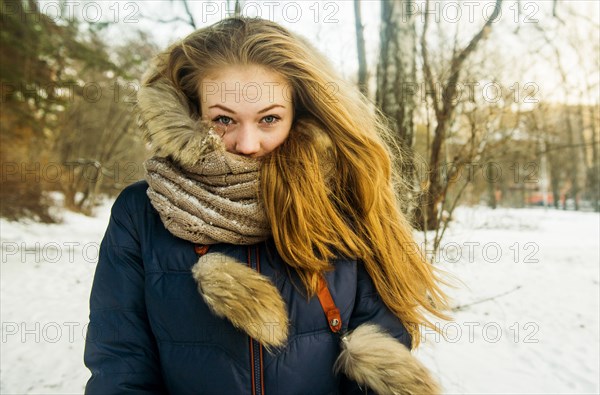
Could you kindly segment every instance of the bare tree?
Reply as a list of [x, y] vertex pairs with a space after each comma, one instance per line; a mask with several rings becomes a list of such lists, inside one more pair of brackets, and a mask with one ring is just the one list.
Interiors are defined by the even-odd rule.
[[[598, 132], [598, 107], [597, 98], [594, 97], [594, 93], [598, 91], [598, 83], [591, 83], [590, 76], [591, 72], [587, 71], [583, 73], [583, 84], [579, 90], [579, 103], [577, 111], [578, 125], [577, 129], [581, 143], [581, 153], [585, 169], [586, 177], [585, 189], [584, 193], [591, 201], [594, 211], [600, 212], [600, 166]], [[581, 39], [580, 34], [568, 35], [570, 45], [577, 55], [580, 65], [584, 65], [587, 58], [592, 60], [592, 64], [597, 65], [600, 59], [600, 45], [596, 42], [591, 42]], [[567, 10], [570, 17], [578, 20], [582, 23], [588, 25], [591, 31], [599, 31], [600, 27], [597, 22], [588, 19], [586, 16], [578, 15], [571, 6]], [[586, 142], [585, 131], [588, 130], [590, 135], [590, 139], [589, 146]], [[587, 51], [581, 46], [585, 44], [591, 45], [590, 51]], [[582, 103], [588, 102], [587, 107]]]
[[[177, 15], [171, 18], [158, 17], [145, 13], [142, 14], [142, 18], [155, 22], [163, 24], [169, 24], [177, 22], [186, 24], [195, 30], [198, 28], [194, 17], [189, 6], [188, 0], [177, 0], [183, 5], [185, 16]], [[172, 6], [177, 2], [174, 0], [168, 0]]]
[[117, 191], [123, 187], [123, 172], [118, 172], [130, 164], [139, 163], [144, 151], [143, 145], [136, 134], [133, 111], [133, 103], [115, 100], [111, 97], [104, 97], [99, 101], [90, 102], [84, 98], [77, 98], [75, 104], [64, 114], [62, 126], [55, 145], [56, 158], [63, 166], [65, 176], [60, 180], [62, 189], [65, 195], [65, 206], [69, 209], [91, 214], [103, 185], [110, 188], [115, 184]]
[[[140, 177], [145, 151], [135, 123], [134, 107], [139, 78], [147, 67], [147, 63], [156, 51], [156, 46], [146, 39], [145, 33], [140, 32], [138, 37], [130, 40], [120, 46], [112, 48], [113, 68], [118, 77], [108, 77], [103, 70], [89, 70], [78, 73], [80, 78], [93, 81], [100, 91], [106, 93], [97, 97], [89, 97], [82, 88], [74, 89], [69, 108], [61, 115], [59, 125], [53, 137], [52, 158], [62, 164], [64, 177], [60, 178], [60, 186], [65, 196], [65, 207], [91, 215], [100, 193], [113, 194]], [[129, 79], [130, 74], [136, 78]]]
[[380, 54], [377, 72], [377, 85], [376, 104], [390, 120], [396, 129], [399, 140], [405, 147], [412, 147], [414, 132], [413, 114], [415, 107], [413, 95], [407, 94], [407, 90], [413, 87], [416, 82], [416, 33], [415, 18], [412, 12], [411, 0], [384, 0], [381, 4]]
[[441, 152], [456, 109], [457, 103], [455, 97], [458, 84], [466, 60], [474, 53], [478, 46], [490, 33], [494, 22], [500, 14], [502, 0], [496, 0], [494, 10], [484, 25], [478, 33], [474, 35], [467, 46], [461, 50], [455, 50], [450, 63], [449, 75], [446, 80], [441, 83], [441, 98], [438, 98], [438, 93], [429, 57], [429, 50], [427, 40], [427, 35], [429, 23], [428, 13], [430, 0], [426, 0], [424, 25], [421, 40], [421, 48], [423, 64], [423, 70], [425, 81], [428, 87], [427, 93], [431, 100], [436, 122], [433, 138], [429, 154], [429, 162], [430, 174], [428, 187], [420, 197], [420, 201], [416, 211], [415, 223], [423, 229], [436, 229], [439, 224], [439, 209], [444, 197], [444, 188], [439, 171], [442, 161]]
[[[163, 24], [182, 23], [189, 26], [194, 30], [196, 30], [200, 27], [197, 23], [189, 4], [193, 3], [193, 0], [168, 0], [172, 6], [179, 3], [184, 7], [183, 15], [176, 15], [170, 18], [158, 17], [147, 14], [143, 14], [142, 17], [149, 20]], [[227, 0], [226, 3], [227, 4], [228, 16], [238, 17], [242, 16], [242, 11], [244, 3], [244, 0]]]
[[[243, 14], [241, 12], [243, 0], [235, 0], [234, 5], [234, 9], [233, 16], [235, 17], [239, 17]], [[228, 0], [228, 2], [229, 4], [230, 0]]]
[[413, 13], [412, 0], [382, 0], [381, 5], [381, 19], [379, 61], [377, 68], [376, 104], [386, 117], [395, 133], [395, 141], [404, 156], [397, 165], [406, 181], [407, 189], [399, 192], [407, 195], [409, 205], [401, 209], [411, 218], [415, 207], [410, 202], [414, 200], [414, 191], [415, 173], [412, 152], [414, 141], [414, 125], [413, 116], [415, 109], [415, 103], [413, 94], [407, 94], [415, 91], [416, 83], [416, 34], [415, 17]]
[[[584, 103], [597, 88], [590, 83], [589, 72], [585, 70], [586, 58], [592, 56], [598, 57], [597, 47], [584, 55], [582, 48], [582, 39], [570, 30], [562, 20], [556, 17], [557, 2], [553, 6], [553, 15], [560, 22], [556, 31], [551, 32], [538, 25], [534, 26], [547, 47], [551, 49], [552, 57], [549, 61], [560, 77], [560, 85], [559, 90], [566, 102], [573, 93], [578, 92], [578, 104], [573, 106], [565, 105], [558, 109], [561, 116], [561, 125], [551, 125], [551, 130], [558, 127], [554, 139], [558, 144], [546, 144], [545, 152], [551, 157], [551, 168], [564, 167], [567, 176], [565, 181], [568, 185], [564, 195], [562, 208], [567, 209], [567, 198], [571, 198], [576, 211], [580, 209], [580, 197], [585, 196], [591, 198], [595, 211], [600, 210], [598, 192], [599, 182], [597, 174], [598, 164], [596, 123], [594, 119], [594, 106], [590, 107], [591, 115], [586, 114]], [[575, 53], [579, 60], [583, 77], [583, 84], [572, 79], [569, 72], [563, 65], [564, 52], [566, 48]], [[576, 14], [573, 9], [567, 6], [562, 11], [572, 19], [576, 19], [584, 24], [588, 24], [591, 29], [597, 31], [598, 24], [584, 17]], [[559, 179], [555, 176], [552, 181], [555, 206], [558, 207]], [[558, 164], [554, 163], [557, 158], [563, 156], [551, 151], [558, 149], [567, 151], [567, 159]], [[567, 37], [566, 46], [558, 42], [557, 36]], [[586, 142], [585, 130], [590, 130], [591, 142]], [[591, 159], [588, 153], [591, 145]], [[561, 29], [566, 30], [561, 36]], [[563, 134], [567, 141], [562, 141]], [[555, 169], [555, 175], [559, 170]]]
[[368, 97], [368, 74], [366, 58], [366, 54], [364, 34], [364, 27], [362, 22], [361, 9], [361, 4], [360, 0], [354, 0], [355, 25], [358, 61], [359, 68], [358, 71], [358, 86], [361, 92], [364, 95]]

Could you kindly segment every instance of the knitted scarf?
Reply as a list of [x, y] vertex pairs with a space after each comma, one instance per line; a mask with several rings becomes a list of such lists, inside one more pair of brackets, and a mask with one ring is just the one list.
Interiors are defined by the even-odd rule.
[[270, 230], [264, 209], [258, 198], [258, 181], [259, 161], [219, 151], [213, 151], [205, 156], [195, 166], [181, 166], [168, 159], [156, 157], [149, 159], [145, 164], [147, 174], [146, 178], [149, 184], [148, 195], [159, 214], [164, 225], [174, 235], [198, 244], [213, 244], [223, 242], [233, 244], [254, 244], [264, 240], [270, 235]]

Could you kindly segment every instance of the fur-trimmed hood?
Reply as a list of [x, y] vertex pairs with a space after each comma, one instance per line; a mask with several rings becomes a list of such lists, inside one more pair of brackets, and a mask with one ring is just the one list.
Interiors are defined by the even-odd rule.
[[163, 158], [170, 157], [176, 162], [184, 166], [193, 166], [206, 154], [215, 150], [224, 150], [223, 145], [219, 137], [213, 133], [208, 133], [211, 129], [210, 124], [194, 117], [189, 110], [188, 101], [184, 94], [173, 86], [168, 80], [162, 78], [150, 85], [141, 85], [137, 95], [138, 124], [142, 131], [144, 138], [149, 144], [154, 155]]

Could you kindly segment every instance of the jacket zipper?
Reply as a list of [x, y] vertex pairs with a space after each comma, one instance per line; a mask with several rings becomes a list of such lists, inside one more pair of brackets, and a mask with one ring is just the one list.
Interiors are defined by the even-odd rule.
[[[252, 395], [264, 395], [263, 367], [263, 348], [261, 344], [253, 338], [249, 337], [249, 342], [251, 363], [252, 385]], [[253, 248], [249, 246], [248, 249], [248, 266], [256, 270], [260, 273], [260, 265], [259, 250], [256, 246], [254, 249], [255, 255], [255, 261], [252, 260], [252, 256]]]

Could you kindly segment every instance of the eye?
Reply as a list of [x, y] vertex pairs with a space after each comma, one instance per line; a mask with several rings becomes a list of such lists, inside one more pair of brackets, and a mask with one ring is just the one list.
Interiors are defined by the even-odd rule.
[[262, 121], [268, 124], [273, 124], [279, 121], [281, 119], [277, 116], [273, 115], [268, 115], [263, 118]]
[[226, 126], [231, 125], [229, 124], [233, 123], [233, 119], [227, 116], [217, 116], [217, 117], [213, 119], [213, 121]]

